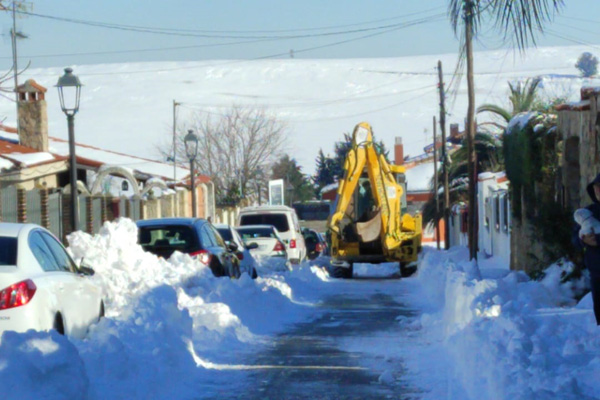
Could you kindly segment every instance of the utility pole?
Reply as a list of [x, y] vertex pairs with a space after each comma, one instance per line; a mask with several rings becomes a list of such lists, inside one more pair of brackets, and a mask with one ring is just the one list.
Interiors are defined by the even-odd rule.
[[173, 102], [173, 153], [172, 157], [173, 159], [174, 175], [174, 179], [175, 183], [177, 179], [176, 170], [177, 166], [176, 166], [177, 140], [176, 128], [177, 126], [177, 120], [176, 107], [181, 103], [177, 103], [174, 99]]
[[434, 163], [433, 161], [434, 171], [434, 185], [435, 207], [435, 216], [434, 220], [435, 226], [435, 232], [437, 248], [439, 251], [440, 247], [440, 240], [439, 217], [439, 198], [438, 171], [437, 164], [438, 160], [437, 153], [437, 141], [436, 122], [436, 118], [434, 115], [433, 120], [433, 155]]
[[17, 114], [16, 116], [17, 134], [18, 139], [20, 144], [20, 134], [19, 111], [19, 95], [17, 91], [18, 85], [18, 63], [17, 50], [16, 27], [16, 1], [12, 1], [12, 19], [13, 25], [11, 33], [13, 64], [14, 87], [15, 89], [16, 110]]
[[474, 150], [475, 128], [474, 120], [475, 116], [474, 68], [473, 63], [473, 46], [472, 42], [473, 30], [474, 5], [472, 0], [466, 0], [464, 11], [465, 13], [465, 42], [467, 66], [468, 100], [468, 106], [466, 130], [467, 139], [468, 169], [468, 236], [470, 256], [470, 260], [477, 260], [478, 241], [477, 228], [477, 197], [476, 188], [477, 184], [476, 161], [476, 154]]
[[449, 222], [450, 212], [449, 184], [448, 179], [448, 168], [446, 142], [446, 123], [445, 119], [446, 115], [445, 104], [445, 92], [443, 78], [442, 62], [438, 60], [439, 89], [440, 101], [440, 125], [442, 140], [441, 155], [442, 161], [444, 202], [443, 203], [444, 232], [445, 244], [445, 249], [449, 249], [450, 245], [450, 234], [449, 230], [450, 226]]

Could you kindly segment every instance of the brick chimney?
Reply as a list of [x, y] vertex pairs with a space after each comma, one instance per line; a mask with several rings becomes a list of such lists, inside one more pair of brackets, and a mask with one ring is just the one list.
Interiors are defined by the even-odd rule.
[[395, 140], [394, 152], [395, 160], [395, 164], [398, 165], [403, 165], [404, 163], [404, 153], [403, 148], [402, 137], [396, 137]]
[[48, 132], [47, 105], [45, 99], [45, 94], [47, 89], [37, 83], [33, 79], [29, 79], [23, 84], [18, 86], [16, 90], [18, 94], [18, 111], [20, 144], [34, 149], [41, 152], [48, 152]]

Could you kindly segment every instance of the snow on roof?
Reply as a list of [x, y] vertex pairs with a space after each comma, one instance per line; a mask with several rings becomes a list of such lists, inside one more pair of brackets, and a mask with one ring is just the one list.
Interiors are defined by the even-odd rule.
[[[172, 164], [142, 158], [112, 151], [102, 149], [91, 146], [80, 144], [76, 144], [76, 151], [77, 157], [81, 157], [112, 166], [118, 166], [145, 174], [170, 180], [174, 180], [174, 172], [176, 175], [176, 179], [181, 180], [189, 176], [189, 169], [178, 167], [174, 168]], [[69, 150], [68, 141], [50, 137], [49, 140], [49, 145], [52, 152], [62, 155], [69, 155]]]
[[337, 189], [339, 185], [338, 182], [334, 182], [334, 183], [329, 184], [323, 187], [320, 191], [320, 193], [323, 193], [328, 192], [332, 190]]
[[31, 166], [49, 161], [54, 161], [55, 157], [51, 153], [45, 152], [38, 152], [34, 153], [15, 153], [3, 154], [4, 157], [22, 164], [26, 166]]
[[[407, 192], [428, 192], [431, 190], [430, 183], [434, 175], [434, 170], [433, 161], [429, 162], [425, 162], [417, 165], [411, 168], [406, 170], [405, 177], [406, 175], [407, 188]], [[439, 169], [440, 164], [438, 161], [437, 166]]]
[[14, 163], [9, 160], [2, 158], [0, 158], [0, 170], [9, 169], [11, 169], [14, 165]]

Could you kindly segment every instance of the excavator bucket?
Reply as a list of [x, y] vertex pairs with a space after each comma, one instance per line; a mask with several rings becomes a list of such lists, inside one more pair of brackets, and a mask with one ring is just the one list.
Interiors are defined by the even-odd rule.
[[362, 242], [371, 242], [376, 240], [380, 237], [382, 225], [381, 216], [381, 212], [380, 208], [377, 212], [369, 221], [356, 223], [357, 232]]

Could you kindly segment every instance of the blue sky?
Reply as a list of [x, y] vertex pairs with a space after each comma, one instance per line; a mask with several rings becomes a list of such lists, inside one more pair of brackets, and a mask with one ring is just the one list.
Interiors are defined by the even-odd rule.
[[[394, 57], [410, 55], [456, 53], [458, 43], [444, 14], [449, 0], [379, 0], [375, 1], [353, 0], [309, 0], [297, 1], [254, 0], [250, 1], [218, 0], [177, 0], [160, 2], [151, 0], [105, 0], [101, 1], [61, 0], [40, 0], [28, 4], [31, 12], [46, 16], [140, 27], [177, 29], [176, 35], [169, 35], [109, 29], [32, 16], [18, 18], [18, 29], [29, 35], [29, 39], [19, 41], [19, 64], [24, 66], [30, 59], [33, 67], [40, 67], [142, 61], [185, 61], [209, 59], [242, 59], [266, 57], [276, 55], [287, 58], [293, 48], [296, 58], [333, 58]], [[586, 44], [600, 44], [600, 29], [595, 22], [600, 14], [600, 0], [567, 0], [563, 12], [549, 28], [549, 35], [539, 38], [539, 46]], [[11, 57], [10, 42], [7, 37], [11, 24], [10, 14], [1, 15], [3, 39], [0, 68], [9, 68]], [[499, 38], [487, 30], [475, 50], [496, 49], [503, 46]], [[294, 38], [280, 38], [284, 36], [343, 32], [351, 30], [358, 32], [335, 35]], [[222, 46], [223, 43], [246, 41], [248, 35], [262, 37], [251, 43]], [[244, 37], [240, 38], [197, 37], [198, 34]], [[419, 20], [425, 22], [409, 27], [402, 27], [402, 23], [413, 23]], [[396, 30], [381, 34], [383, 25]], [[600, 53], [600, 47], [590, 46], [590, 51]], [[159, 51], [130, 51], [163, 48]], [[374, 34], [372, 37], [355, 40], [360, 37]], [[190, 47], [185, 49], [165, 49], [174, 47]], [[321, 45], [327, 47], [304, 51]], [[345, 40], [351, 40], [346, 43], [331, 45]], [[105, 52], [93, 55], [83, 53]]]

